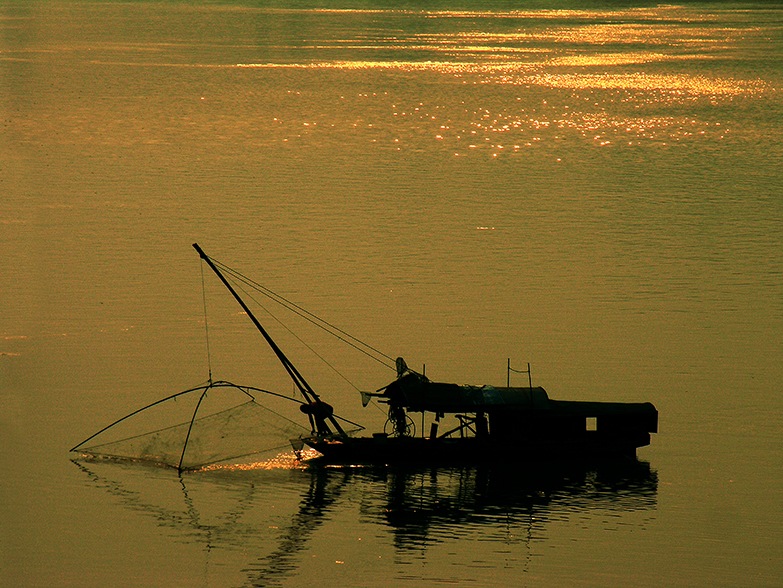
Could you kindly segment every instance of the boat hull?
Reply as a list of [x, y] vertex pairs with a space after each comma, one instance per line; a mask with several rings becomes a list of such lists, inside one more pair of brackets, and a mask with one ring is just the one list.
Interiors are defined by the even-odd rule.
[[453, 438], [433, 439], [417, 437], [392, 437], [379, 435], [371, 437], [341, 438], [328, 438], [314, 437], [303, 440], [305, 444], [321, 454], [321, 460], [329, 463], [356, 464], [424, 463], [433, 464], [500, 462], [538, 461], [555, 459], [582, 460], [593, 458], [635, 458], [637, 448], [649, 444], [649, 435], [641, 435], [620, 442], [616, 439], [611, 442], [595, 437], [584, 436], [580, 439], [542, 442], [510, 443], [490, 439], [466, 438]]

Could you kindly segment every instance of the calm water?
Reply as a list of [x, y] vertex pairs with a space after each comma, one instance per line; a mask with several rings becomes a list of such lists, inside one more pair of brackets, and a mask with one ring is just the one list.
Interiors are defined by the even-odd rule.
[[[602, 585], [775, 586], [783, 576], [783, 245], [783, 6], [776, 3], [655, 4], [571, 2], [316, 2], [0, 2], [0, 442], [0, 584], [12, 586], [173, 586]], [[635, 469], [497, 468], [423, 470], [236, 468], [185, 475], [150, 467], [72, 461], [68, 449], [106, 423], [150, 401], [203, 382], [208, 376], [200, 266], [191, 242], [376, 346], [445, 381], [505, 384], [507, 357], [517, 368], [531, 362], [534, 382], [555, 398], [655, 402], [661, 427]], [[286, 391], [291, 386], [252, 328], [214, 281], [206, 279], [212, 368], [216, 377]], [[384, 423], [378, 411], [362, 409], [356, 392], [283, 331], [273, 333], [309, 380], [346, 416], [376, 428]], [[333, 342], [318, 349], [358, 389], [376, 390], [394, 375]]]

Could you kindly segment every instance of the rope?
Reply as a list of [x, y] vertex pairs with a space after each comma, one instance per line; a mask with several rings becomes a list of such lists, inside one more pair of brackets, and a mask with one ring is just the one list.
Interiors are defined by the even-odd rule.
[[208, 323], [206, 293], [204, 273], [204, 263], [202, 260], [200, 264], [201, 270], [202, 293], [204, 316], [206, 347], [208, 365], [209, 383], [212, 384], [212, 373], [211, 358], [210, 343]]
[[[396, 370], [395, 360], [393, 358], [307, 310], [231, 268], [213, 259], [213, 263], [237, 280], [243, 283], [254, 290], [266, 296], [292, 312], [374, 360], [388, 368]], [[256, 300], [251, 295], [251, 299], [282, 325], [282, 323]], [[389, 363], [384, 362], [380, 357], [385, 358]], [[243, 290], [247, 295], [247, 290]]]
[[338, 375], [357, 391], [362, 391], [352, 382], [333, 365], [319, 353], [310, 345], [295, 333], [266, 307], [262, 304], [245, 289], [241, 285], [237, 285], [237, 288], [273, 319], [283, 328]]

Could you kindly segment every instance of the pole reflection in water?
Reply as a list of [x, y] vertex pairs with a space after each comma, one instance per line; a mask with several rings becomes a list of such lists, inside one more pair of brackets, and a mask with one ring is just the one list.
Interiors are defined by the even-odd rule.
[[[657, 505], [658, 474], [644, 461], [539, 464], [524, 468], [512, 468], [499, 465], [470, 467], [333, 467], [293, 462], [275, 469], [221, 469], [181, 475], [159, 468], [82, 460], [73, 462], [87, 475], [88, 483], [111, 494], [121, 507], [151, 519], [178, 540], [204, 548], [208, 575], [219, 573], [226, 586], [234, 576], [238, 585], [266, 586], [279, 585], [312, 572], [313, 560], [324, 549], [311, 546], [325, 540], [350, 559], [358, 535], [365, 540], [362, 549], [381, 554], [390, 544], [394, 561], [383, 565], [399, 565], [445, 543], [457, 550], [470, 548], [470, 538], [492, 543], [499, 548], [513, 550], [517, 558], [528, 560], [537, 543], [548, 541], [548, 526], [571, 516], [597, 514], [622, 517], [634, 512], [652, 513]], [[330, 572], [319, 568], [316, 575]]]

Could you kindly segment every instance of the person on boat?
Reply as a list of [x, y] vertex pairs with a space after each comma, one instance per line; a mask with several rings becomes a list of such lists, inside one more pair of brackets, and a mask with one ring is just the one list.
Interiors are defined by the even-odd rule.
[[335, 412], [332, 406], [318, 399], [313, 402], [300, 405], [300, 411], [306, 414], [310, 417], [314, 431], [321, 435], [332, 433], [326, 422]]

